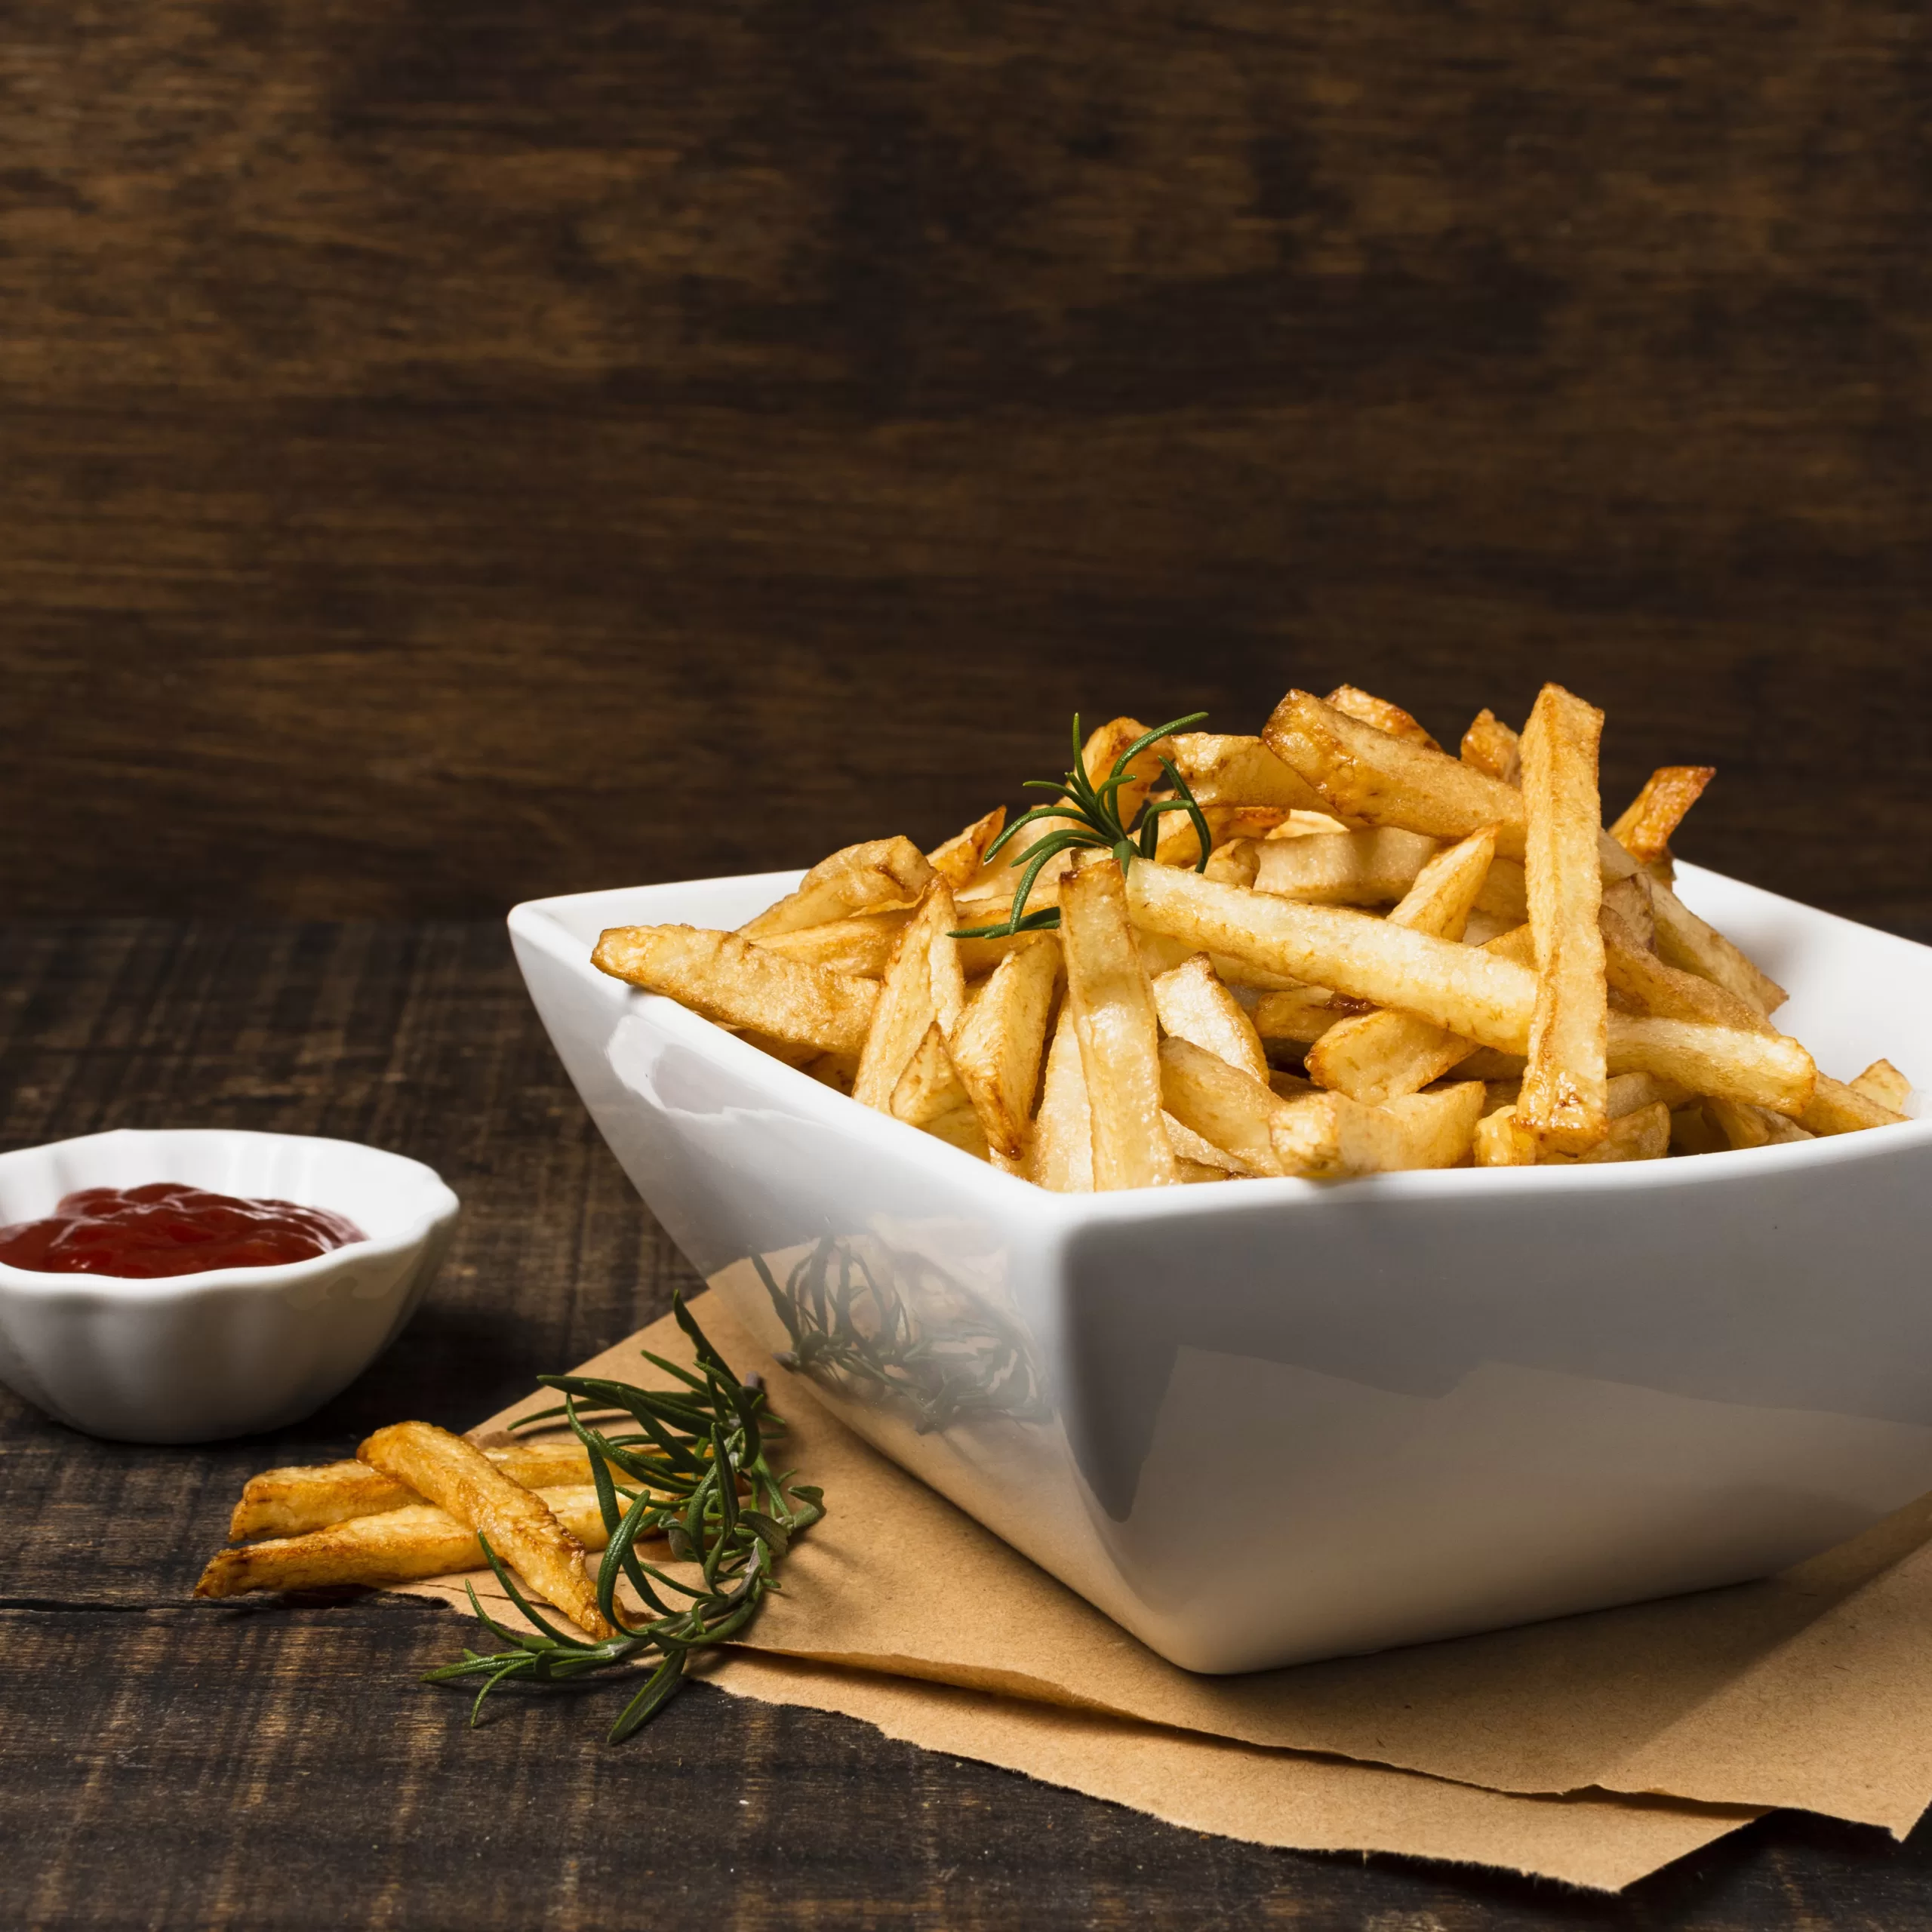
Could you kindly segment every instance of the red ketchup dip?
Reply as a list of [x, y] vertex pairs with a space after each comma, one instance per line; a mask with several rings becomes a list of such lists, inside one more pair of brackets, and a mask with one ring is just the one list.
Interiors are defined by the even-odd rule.
[[158, 1183], [125, 1189], [92, 1188], [69, 1194], [48, 1217], [0, 1228], [0, 1262], [36, 1272], [91, 1274], [127, 1278], [160, 1278], [209, 1270], [277, 1265], [309, 1258], [368, 1238], [351, 1221], [332, 1211], [277, 1200], [235, 1198], [176, 1183]]

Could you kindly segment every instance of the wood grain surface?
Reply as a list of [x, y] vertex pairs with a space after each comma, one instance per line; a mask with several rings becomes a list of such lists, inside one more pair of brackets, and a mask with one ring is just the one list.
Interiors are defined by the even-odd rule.
[[1661, 761], [1713, 761], [1722, 774], [1683, 842], [1688, 857], [1928, 937], [1932, 592], [1932, 14], [1906, 0], [1561, 0], [1530, 10], [1415, 0], [1105, 0], [1076, 9], [921, 0], [556, 7], [531, 0], [20, 0], [0, 41], [0, 903], [23, 913], [478, 915], [534, 894], [792, 863], [883, 830], [933, 840], [1057, 760], [1068, 712], [1211, 711], [1220, 728], [1252, 728], [1284, 687], [1354, 678], [1452, 732], [1481, 703], [1519, 718], [1546, 675], [1607, 706], [1611, 792]]
[[91, 1441], [0, 1393], [0, 1924], [46, 1929], [229, 1926], [266, 1932], [332, 1932], [344, 1925], [582, 1932], [632, 1925], [846, 1925], [961, 1932], [1038, 1925], [1358, 1927], [1444, 1932], [1561, 1925], [1765, 1932], [1776, 1927], [1918, 1926], [1932, 1918], [1932, 1826], [1897, 1848], [1882, 1835], [1804, 1817], [1774, 1817], [1612, 1901], [1403, 1861], [1294, 1856], [1201, 1836], [984, 1766], [916, 1751], [841, 1717], [742, 1703], [700, 1686], [620, 1750], [601, 1745], [604, 1705], [574, 1697], [498, 1700], [480, 1732], [463, 1728], [466, 1700], [415, 1681], [460, 1648], [465, 1624], [416, 1603], [355, 1595], [195, 1605], [188, 1594], [245, 1475], [275, 1463], [346, 1454], [370, 1427], [410, 1414], [460, 1428], [525, 1390], [537, 1365], [576, 1362], [666, 1309], [672, 1287], [694, 1279], [601, 1147], [530, 1012], [496, 924], [207, 927], [126, 921], [0, 924], [0, 1147], [125, 1124], [171, 1122], [347, 1134], [432, 1161], [465, 1201], [456, 1247], [429, 1302], [386, 1356], [316, 1417], [273, 1437], [201, 1448], [152, 1449]]

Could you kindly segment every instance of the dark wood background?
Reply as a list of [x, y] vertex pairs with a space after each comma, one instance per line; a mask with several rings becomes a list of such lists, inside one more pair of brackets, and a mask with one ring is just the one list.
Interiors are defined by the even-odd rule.
[[431, 1303], [386, 1361], [321, 1416], [272, 1442], [167, 1453], [103, 1448], [0, 1402], [1, 1917], [31, 1925], [824, 1924], [1920, 1924], [1932, 1916], [1932, 1843], [1776, 1820], [1611, 1905], [1390, 1863], [1294, 1859], [1192, 1836], [819, 1717], [693, 1694], [625, 1755], [590, 1746], [594, 1715], [518, 1706], [474, 1740], [411, 1675], [448, 1651], [448, 1620], [380, 1602], [195, 1612], [182, 1600], [248, 1469], [343, 1447], [402, 1408], [459, 1424], [658, 1312], [685, 1268], [597, 1145], [515, 988], [496, 915], [524, 896], [796, 862], [881, 830], [934, 839], [1059, 760], [1067, 715], [1211, 709], [1217, 727], [1252, 729], [1287, 685], [1366, 684], [1451, 734], [1483, 703], [1518, 718], [1549, 675], [1606, 705], [1613, 798], [1658, 761], [1714, 761], [1722, 774], [1680, 844], [1687, 855], [1897, 930], [1932, 939], [1932, 663], [1921, 639], [1932, 568], [1932, 16], [1906, 0], [1580, 0], [1521, 9], [1437, 0], [1111, 0], [1065, 9], [946, 0], [672, 7], [663, 0], [17, 0], [0, 20], [0, 1146], [158, 1120], [350, 1134], [435, 1161], [468, 1202], [462, 1244]]
[[481, 915], [543, 892], [795, 862], [884, 829], [934, 839], [1058, 759], [1069, 712], [1211, 711], [1218, 728], [1253, 729], [1284, 687], [1352, 677], [1454, 732], [1484, 702], [1515, 718], [1551, 675], [1608, 707], [1610, 790], [1666, 759], [1718, 764], [1689, 855], [1899, 929], [1932, 934], [1921, 851], [1932, 829], [1924, 612], [1932, 596], [1932, 18], [1915, 0], [1566, 0], [1530, 8], [1419, 0], [1103, 0], [1078, 8], [918, 0], [675, 6], [659, 0], [17, 0], [0, 30], [0, 898], [17, 911], [318, 916]]

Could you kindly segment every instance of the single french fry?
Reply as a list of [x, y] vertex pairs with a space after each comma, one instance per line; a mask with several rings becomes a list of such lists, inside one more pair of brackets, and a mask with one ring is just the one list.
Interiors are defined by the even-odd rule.
[[1904, 1122], [1905, 1115], [1872, 1098], [1851, 1085], [1820, 1075], [1815, 1093], [1797, 1115], [1799, 1124], [1815, 1135], [1829, 1136]]
[[[1097, 1191], [1172, 1183], [1177, 1177], [1161, 1118], [1158, 1020], [1149, 979], [1135, 945], [1120, 864], [1110, 855], [1089, 857], [1066, 876], [1061, 892], [1061, 938], [1068, 982], [1067, 998], [1078, 1033], [1091, 1120], [1094, 1186]], [[1170, 869], [1140, 860], [1132, 867], [1134, 875]]]
[[1485, 1095], [1481, 1081], [1463, 1081], [1442, 1089], [1404, 1097], [1381, 1107], [1365, 1106], [1337, 1092], [1320, 1093], [1286, 1104], [1272, 1121], [1272, 1146], [1284, 1173], [1312, 1178], [1338, 1178], [1367, 1173], [1451, 1167], [1469, 1158]]
[[[374, 1587], [481, 1568], [486, 1560], [475, 1531], [442, 1509], [416, 1500], [374, 1513], [338, 1521], [313, 1531], [255, 1542], [219, 1552], [206, 1566], [193, 1593], [200, 1598], [222, 1598], [260, 1591], [288, 1591], [353, 1585]], [[586, 1551], [603, 1549], [608, 1540], [593, 1484], [546, 1487], [533, 1493], [536, 1500]]]
[[1392, 827], [1263, 841], [1258, 848], [1254, 889], [1309, 903], [1365, 906], [1393, 904], [1404, 896], [1438, 848], [1435, 839]]
[[[1432, 856], [1419, 872], [1412, 884], [1387, 915], [1389, 922], [1448, 940], [1462, 940], [1470, 912], [1480, 903], [1495, 869], [1496, 828], [1487, 826]], [[1521, 882], [1521, 869], [1511, 866]]]
[[1192, 1042], [1265, 1084], [1269, 1066], [1254, 1022], [1214, 973], [1207, 954], [1195, 953], [1180, 965], [1152, 980], [1152, 989], [1161, 1026], [1165, 1034]]
[[1463, 737], [1460, 747], [1462, 761], [1505, 784], [1516, 787], [1520, 781], [1520, 756], [1518, 734], [1486, 708], [1479, 712]]
[[1687, 909], [1670, 888], [1651, 875], [1647, 881], [1655, 922], [1656, 952], [1666, 962], [1716, 983], [1766, 1014], [1776, 1011], [1788, 997], [1783, 989], [1763, 973], [1736, 946]]
[[1033, 1127], [1028, 1157], [1029, 1177], [1041, 1186], [1064, 1192], [1091, 1192], [1094, 1188], [1091, 1122], [1077, 1032], [1070, 1010], [1063, 1004], [1048, 1055], [1039, 1106]]
[[1801, 1124], [1811, 1125], [1807, 1113], [1818, 1078], [1811, 1057], [1798, 1041], [1786, 1036], [1657, 1016], [1610, 1015], [1607, 1058], [1609, 1072], [1647, 1072], [1674, 1081], [1693, 1094], [1744, 1101], [1799, 1118]]
[[1635, 858], [1646, 864], [1663, 859], [1669, 855], [1670, 839], [1680, 823], [1716, 774], [1715, 767], [1661, 767], [1654, 771], [1632, 803], [1610, 828], [1611, 835]]
[[1047, 1031], [1062, 964], [1060, 946], [1051, 935], [1035, 935], [1032, 943], [1008, 954], [965, 1011], [951, 1038], [952, 1060], [983, 1127], [989, 1149], [1011, 1161], [1023, 1155], [1047, 1041]]
[[1646, 949], [1607, 897], [1599, 915], [1607, 984], [1646, 1013], [1761, 1032], [1776, 1031], [1757, 1007], [1713, 981], [1670, 965]]
[[1374, 825], [1401, 827], [1438, 839], [1459, 838], [1485, 823], [1498, 826], [1498, 851], [1518, 860], [1523, 856], [1524, 807], [1520, 792], [1438, 750], [1395, 738], [1337, 709], [1309, 693], [1294, 691], [1283, 698], [1262, 732], [1264, 743], [1321, 795], [1317, 806]]
[[647, 991], [671, 996], [703, 1017], [720, 1023], [752, 1028], [777, 1039], [830, 1053], [858, 1053], [864, 1044], [881, 991], [878, 983], [781, 956], [736, 934], [678, 925], [612, 928], [603, 933], [592, 957], [599, 970]]
[[1391, 736], [1433, 749], [1441, 749], [1435, 740], [1407, 710], [1352, 685], [1344, 684], [1328, 692], [1324, 700], [1330, 706]]
[[1257, 1001], [1251, 1017], [1260, 1038], [1307, 1045], [1321, 1039], [1333, 1028], [1352, 1016], [1348, 1008], [1337, 1006], [1333, 996], [1325, 988], [1299, 986], [1265, 994]]
[[1328, 802], [1291, 766], [1283, 763], [1260, 737], [1186, 732], [1165, 741], [1164, 748], [1201, 804], [1221, 802], [1277, 806], [1289, 811], [1328, 815]]
[[789, 931], [819, 925], [880, 906], [906, 904], [916, 899], [934, 875], [931, 864], [908, 838], [898, 836], [861, 842], [835, 852], [811, 869], [793, 892], [738, 929], [746, 939], [765, 939]]
[[1284, 1171], [1271, 1139], [1273, 1123], [1284, 1106], [1296, 1104], [1278, 1098], [1265, 1081], [1238, 1068], [1218, 1054], [1186, 1038], [1171, 1035], [1160, 1043], [1159, 1062], [1162, 1100], [1168, 1112], [1194, 1134], [1238, 1159], [1251, 1174], [1277, 1176]]
[[517, 1485], [467, 1440], [426, 1423], [411, 1421], [379, 1429], [358, 1447], [358, 1458], [414, 1491], [488, 1542], [500, 1561], [515, 1569], [533, 1588], [593, 1637], [607, 1638], [613, 1632], [597, 1607], [595, 1592], [585, 1567], [586, 1546], [536, 1494]]
[[1537, 1164], [1538, 1149], [1535, 1137], [1517, 1125], [1515, 1104], [1509, 1103], [1488, 1112], [1479, 1120], [1473, 1136], [1472, 1155], [1474, 1164], [1484, 1167], [1529, 1166]]
[[897, 1119], [923, 1130], [945, 1115], [972, 1103], [960, 1079], [937, 1020], [934, 1019], [907, 1063], [892, 1091], [887, 1109]]
[[[1484, 949], [1467, 947], [1344, 909], [1310, 906], [1212, 882], [1193, 874], [1137, 862], [1127, 878], [1127, 902], [1135, 922], [1218, 954], [1225, 954], [1355, 998], [1417, 1014], [1480, 1044], [1516, 1052], [1524, 1046], [1535, 999], [1536, 977], [1529, 971]], [[1257, 1009], [1257, 1028], [1269, 1038]]]
[[983, 862], [986, 849], [1004, 827], [1006, 808], [998, 805], [928, 854], [926, 859], [933, 872], [956, 891], [977, 875]]
[[1601, 813], [1596, 765], [1604, 715], [1558, 685], [1544, 685], [1521, 738], [1523, 792], [1527, 814], [1525, 865], [1530, 921], [1537, 961], [1537, 993], [1516, 1121], [1553, 1152], [1579, 1154], [1602, 1138], [1608, 1123], [1604, 1094], [1607, 1011], [1604, 947], [1598, 924], [1602, 880], [1597, 851]]
[[1913, 1091], [1909, 1080], [1887, 1060], [1881, 1057], [1872, 1063], [1847, 1084], [1866, 1098], [1902, 1115]]
[[904, 909], [894, 909], [795, 929], [753, 942], [759, 946], [784, 957], [848, 975], [875, 980], [882, 977], [910, 913]]
[[876, 1013], [860, 1055], [853, 1097], [864, 1104], [889, 1112], [894, 1089], [932, 1023], [937, 1020], [944, 1036], [956, 1025], [964, 1004], [964, 980], [955, 941], [949, 936], [958, 920], [951, 892], [943, 880], [934, 880], [902, 933], [879, 991]]
[[[229, 1534], [232, 1542], [263, 1536], [294, 1537], [343, 1521], [422, 1503], [423, 1498], [405, 1486], [358, 1460], [349, 1460], [325, 1464], [277, 1468], [250, 1478], [232, 1515]], [[483, 1454], [512, 1481], [530, 1489], [589, 1481], [589, 1454], [574, 1437], [567, 1441], [485, 1447]]]

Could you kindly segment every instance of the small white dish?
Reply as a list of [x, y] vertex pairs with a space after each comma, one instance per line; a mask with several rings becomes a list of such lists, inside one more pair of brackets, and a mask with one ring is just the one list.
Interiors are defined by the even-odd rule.
[[[826, 1396], [859, 1432], [1174, 1662], [1199, 1671], [1246, 1670], [1457, 1634], [1761, 1576], [1828, 1547], [1932, 1487], [1932, 1300], [1925, 1272], [1932, 1120], [1795, 1144], [1650, 1163], [1399, 1173], [1330, 1183], [1281, 1178], [1082, 1195], [1047, 1193], [849, 1100], [674, 1003], [608, 979], [589, 961], [601, 928], [668, 921], [732, 928], [779, 897], [798, 875], [777, 874], [580, 894], [519, 906], [509, 921], [521, 968], [552, 1040], [612, 1150], [672, 1237], [768, 1349], [792, 1346], [780, 1315], [803, 1327], [822, 1364], [857, 1331], [856, 1371], [832, 1374]], [[1778, 1019], [1841, 1078], [1881, 1054], [1932, 1082], [1932, 951], [1685, 865], [1681, 894], [1792, 991]], [[903, 1389], [885, 1398], [866, 1361], [884, 1352]]]
[[459, 1201], [432, 1169], [402, 1156], [337, 1140], [231, 1130], [120, 1131], [0, 1154], [0, 1226], [40, 1218], [76, 1189], [174, 1181], [237, 1196], [284, 1199], [346, 1214], [369, 1238], [300, 1262], [146, 1279], [35, 1272], [0, 1263], [0, 1381], [57, 1419], [100, 1438], [156, 1444], [210, 1441], [278, 1428], [302, 1419], [343, 1388], [382, 1352], [419, 1304], [447, 1248]]

